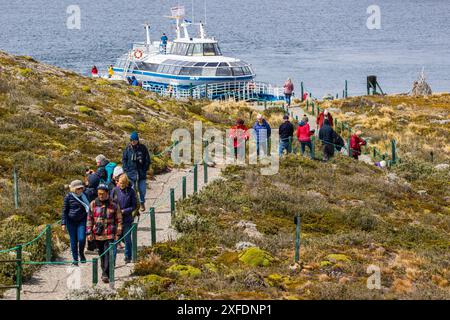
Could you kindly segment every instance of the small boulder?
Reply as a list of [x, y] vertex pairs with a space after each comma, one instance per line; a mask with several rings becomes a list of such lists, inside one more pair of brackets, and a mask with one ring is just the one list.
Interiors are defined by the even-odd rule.
[[250, 242], [240, 241], [242, 242], [238, 242], [235, 247], [236, 247], [237, 250], [240, 251], [244, 250], [251, 247], [256, 247], [256, 245]]
[[443, 164], [439, 164], [435, 166], [435, 169], [439, 171], [444, 171], [450, 168], [450, 164], [442, 163]]

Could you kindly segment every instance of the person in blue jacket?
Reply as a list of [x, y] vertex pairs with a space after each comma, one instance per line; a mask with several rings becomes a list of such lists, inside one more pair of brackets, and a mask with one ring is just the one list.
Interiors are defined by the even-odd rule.
[[125, 263], [130, 263], [132, 258], [132, 246], [131, 231], [129, 234], [128, 232], [132, 227], [134, 221], [133, 212], [137, 207], [137, 203], [136, 194], [134, 190], [130, 185], [129, 180], [126, 174], [122, 174], [119, 179], [117, 186], [111, 191], [110, 197], [119, 205], [122, 215], [122, 233], [123, 235], [127, 234], [124, 239], [125, 245]]
[[167, 35], [164, 32], [161, 38], [161, 43], [162, 49], [164, 54], [166, 54], [168, 39]]
[[139, 83], [136, 77], [134, 76], [132, 76], [131, 81], [131, 85], [134, 86], [139, 86]]
[[[264, 150], [268, 150], [268, 142], [270, 138], [271, 134], [271, 128], [267, 121], [265, 120], [261, 114], [257, 114], [257, 120], [254, 125], [253, 128], [255, 130], [257, 147], [257, 154], [259, 157], [260, 151], [260, 145], [261, 143]], [[268, 156], [271, 152], [267, 152]]]
[[84, 193], [84, 183], [80, 180], [73, 180], [70, 185], [70, 191], [64, 199], [64, 203], [62, 211], [62, 218], [61, 223], [63, 231], [68, 231], [70, 238], [70, 244], [73, 261], [73, 265], [78, 265], [79, 257], [82, 263], [86, 263], [86, 259], [84, 252], [86, 240], [86, 230], [87, 216], [89, 212], [89, 201]]
[[150, 156], [147, 147], [139, 142], [139, 137], [137, 132], [133, 132], [130, 136], [130, 143], [123, 152], [122, 162], [123, 170], [127, 175], [133, 188], [137, 185], [138, 193], [139, 191], [140, 210], [145, 212], [145, 200], [146, 192], [147, 184], [146, 186], [147, 175], [151, 162]]

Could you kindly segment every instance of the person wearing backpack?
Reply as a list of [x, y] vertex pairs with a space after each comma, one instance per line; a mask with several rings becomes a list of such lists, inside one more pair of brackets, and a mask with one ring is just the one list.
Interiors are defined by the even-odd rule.
[[78, 258], [83, 263], [87, 262], [84, 253], [86, 238], [86, 224], [89, 211], [89, 202], [84, 192], [84, 186], [82, 180], [75, 180], [70, 183], [70, 192], [65, 197], [62, 212], [62, 218], [61, 223], [63, 231], [68, 231], [70, 239], [70, 244], [73, 262], [72, 263], [73, 265], [78, 266]]
[[337, 135], [336, 133], [330, 125], [330, 123], [328, 119], [324, 119], [323, 125], [319, 131], [319, 138], [323, 145], [323, 159], [324, 161], [328, 161], [334, 154], [334, 142], [336, 141]]
[[138, 133], [134, 131], [130, 136], [130, 143], [125, 149], [123, 153], [122, 162], [124, 172], [126, 173], [130, 181], [132, 187], [135, 188], [136, 183], [139, 194], [140, 210], [145, 212], [145, 199], [147, 187], [147, 173], [149, 169], [151, 162], [150, 155], [146, 146], [140, 143]]
[[[126, 174], [122, 174], [119, 179], [118, 184], [111, 192], [110, 196], [118, 205], [121, 211], [122, 215], [122, 233], [125, 234], [130, 230], [134, 221], [134, 217], [133, 214], [137, 207], [137, 199], [135, 191], [130, 185], [129, 180]], [[125, 247], [125, 263], [130, 263], [132, 256], [132, 246], [131, 233], [130, 233], [124, 237]]]
[[101, 154], [96, 157], [97, 169], [96, 174], [99, 176], [101, 185], [102, 184], [107, 184], [107, 185], [111, 182], [114, 170], [117, 165], [116, 163], [112, 162], [111, 162], [103, 155]]
[[[90, 203], [90, 210], [87, 219], [87, 230], [86, 234], [89, 241], [94, 241], [98, 250], [100, 257], [105, 252], [114, 241], [117, 241], [122, 233], [122, 214], [119, 206], [110, 198], [108, 186], [104, 184], [100, 184], [98, 188], [98, 197]], [[109, 283], [109, 268], [114, 268], [114, 265], [110, 266], [109, 263], [109, 255], [112, 253], [109, 251], [101, 257], [102, 279], [104, 283]]]
[[[93, 173], [87, 173], [85, 180], [86, 180], [86, 185], [85, 192], [84, 192], [90, 204], [97, 196], [97, 189], [100, 183], [100, 179], [98, 175], [92, 172]], [[87, 246], [86, 253], [95, 253], [96, 247], [94, 242], [88, 240], [87, 242]]]

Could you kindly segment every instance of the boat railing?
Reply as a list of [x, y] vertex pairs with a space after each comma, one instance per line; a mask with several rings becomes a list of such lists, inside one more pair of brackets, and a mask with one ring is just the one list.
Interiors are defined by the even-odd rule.
[[283, 89], [267, 83], [251, 81], [235, 81], [219, 83], [213, 83], [187, 87], [183, 86], [157, 84], [147, 81], [143, 81], [143, 88], [149, 91], [155, 92], [163, 96], [172, 97], [178, 99], [188, 98], [216, 100], [225, 100], [229, 99], [249, 101], [277, 101], [283, 99]]

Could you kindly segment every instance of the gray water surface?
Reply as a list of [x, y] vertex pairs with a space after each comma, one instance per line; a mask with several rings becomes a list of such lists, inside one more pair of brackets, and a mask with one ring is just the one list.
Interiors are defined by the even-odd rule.
[[[387, 93], [408, 92], [423, 66], [433, 91], [450, 91], [450, 1], [446, 0], [344, 0], [336, 1], [314, 0], [207, 0], [207, 33], [219, 40], [224, 54], [240, 58], [252, 64], [259, 80], [281, 85], [287, 77], [291, 77], [299, 89], [299, 81], [304, 81], [305, 87], [318, 97], [328, 93], [341, 95], [345, 80], [349, 81], [349, 95], [365, 94], [366, 75], [376, 74], [383, 89]], [[158, 40], [163, 31], [174, 37], [174, 24], [163, 16], [170, 14], [169, 7], [183, 3], [190, 19], [192, 1], [154, 0], [0, 0], [0, 49], [14, 54], [29, 55], [40, 61], [66, 68], [87, 75], [94, 63], [104, 72], [107, 65], [114, 63], [116, 58], [128, 50], [132, 42], [145, 40], [143, 23], [150, 22], [153, 40]], [[381, 10], [381, 30], [369, 30], [366, 26], [367, 6], [377, 4]], [[79, 5], [81, 10], [81, 30], [69, 30], [66, 26], [67, 15], [66, 10], [69, 5]], [[204, 0], [195, 0], [195, 20], [204, 20]]]

